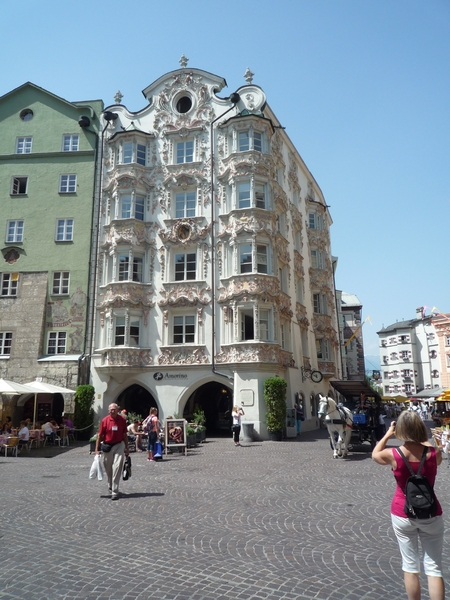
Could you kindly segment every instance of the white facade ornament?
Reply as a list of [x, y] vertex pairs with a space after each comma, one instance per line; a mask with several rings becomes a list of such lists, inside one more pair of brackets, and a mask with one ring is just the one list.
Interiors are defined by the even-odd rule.
[[187, 66], [189, 59], [183, 54], [180, 59], [179, 62], [180, 66], [183, 68], [185, 68]]
[[249, 68], [248, 66], [244, 74], [244, 77], [247, 82], [247, 83], [251, 84], [253, 80], [254, 74]]
[[114, 98], [115, 103], [120, 105], [123, 98], [123, 94], [118, 90], [115, 95]]

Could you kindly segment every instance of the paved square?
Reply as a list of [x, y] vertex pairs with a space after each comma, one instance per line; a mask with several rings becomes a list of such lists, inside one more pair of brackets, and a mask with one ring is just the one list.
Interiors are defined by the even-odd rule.
[[[395, 484], [390, 470], [372, 463], [369, 451], [352, 453], [348, 459], [334, 461], [325, 431], [303, 433], [300, 439], [277, 442], [257, 442], [236, 448], [230, 438], [214, 438], [185, 454], [169, 454], [161, 463], [147, 462], [145, 453], [132, 455], [133, 471], [131, 480], [120, 483], [123, 495], [117, 503], [108, 499], [106, 482], [88, 479], [92, 458], [88, 444], [67, 449], [63, 453], [33, 450], [18, 457], [0, 457], [1, 539], [0, 599], [21, 600], [121, 600], [125, 599], [214, 600], [244, 599], [387, 600], [405, 598], [398, 549], [390, 526], [389, 507]], [[450, 471], [445, 460], [435, 485], [445, 513], [449, 515]], [[449, 555], [449, 543], [445, 543], [444, 554]]]

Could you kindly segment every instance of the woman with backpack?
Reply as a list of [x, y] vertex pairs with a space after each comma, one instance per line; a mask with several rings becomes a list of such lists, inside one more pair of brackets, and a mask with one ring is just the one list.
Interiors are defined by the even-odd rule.
[[[419, 415], [414, 411], [405, 411], [400, 414], [397, 423], [392, 422], [387, 432], [374, 448], [372, 455], [373, 460], [379, 464], [391, 466], [397, 485], [391, 505], [391, 516], [393, 527], [401, 553], [405, 587], [409, 600], [420, 600], [421, 594], [419, 575], [420, 569], [420, 556], [418, 544], [420, 540], [424, 556], [424, 571], [427, 576], [430, 600], [445, 600], [445, 589], [442, 573], [442, 554], [444, 527], [441, 507], [432, 490], [437, 472], [437, 466], [441, 464], [442, 458], [440, 450], [429, 443], [427, 430]], [[427, 478], [426, 487], [430, 490], [431, 496], [423, 509], [419, 508], [419, 501], [413, 495], [414, 488], [423, 477]], [[398, 448], [386, 448], [387, 441], [395, 435], [403, 444]], [[410, 469], [420, 477], [412, 477]], [[421, 496], [422, 503], [425, 497]]]

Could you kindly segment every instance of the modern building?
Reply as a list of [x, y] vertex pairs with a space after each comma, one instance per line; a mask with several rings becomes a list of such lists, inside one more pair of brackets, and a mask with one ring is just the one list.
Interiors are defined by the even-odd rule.
[[425, 315], [425, 309], [421, 307], [416, 310], [416, 318], [396, 323], [384, 328], [378, 332], [380, 343], [380, 355], [383, 391], [385, 395], [394, 395], [401, 394], [412, 397], [421, 392], [450, 386], [450, 315], [435, 314]]
[[[21, 383], [41, 377], [44, 381], [72, 389], [81, 382], [80, 361], [85, 350], [87, 332], [91, 236], [99, 119], [104, 104], [99, 100], [86, 102], [69, 102], [31, 83], [27, 83], [0, 97], [0, 200], [1, 204], [0, 229], [2, 233], [0, 279], [1, 286], [0, 307], [0, 376]], [[58, 417], [64, 409], [63, 397], [39, 395], [38, 420], [50, 415]], [[7, 411], [16, 421], [21, 417], [31, 417], [33, 400], [26, 397], [10, 398]]]
[[165, 74], [143, 90], [147, 105], [135, 113], [118, 103], [105, 109], [102, 186], [98, 215], [98, 278], [92, 376], [97, 395], [96, 409], [103, 415], [108, 404], [115, 401], [128, 410], [144, 415], [155, 405], [163, 418], [175, 415], [189, 417], [197, 404], [206, 412], [208, 431], [229, 430], [229, 416], [233, 403], [244, 405], [245, 421], [252, 422], [257, 433], [266, 436], [263, 385], [266, 378], [278, 375], [288, 381], [288, 405], [297, 397], [303, 400], [307, 418], [305, 427], [316, 427], [316, 394], [328, 392], [330, 378], [339, 377], [340, 358], [330, 244], [331, 218], [320, 188], [268, 104], [263, 90], [252, 82], [253, 74], [246, 71], [247, 84], [228, 96], [220, 95], [227, 82], [221, 77], [188, 66], [183, 56], [180, 69]]

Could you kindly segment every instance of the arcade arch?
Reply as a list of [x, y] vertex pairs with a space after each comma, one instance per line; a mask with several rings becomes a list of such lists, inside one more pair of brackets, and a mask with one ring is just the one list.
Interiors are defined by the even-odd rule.
[[230, 435], [231, 419], [231, 414], [233, 403], [233, 392], [231, 388], [222, 383], [214, 381], [210, 381], [200, 386], [194, 391], [190, 395], [186, 401], [183, 411], [183, 417], [190, 421], [197, 405], [204, 411], [206, 419], [206, 429], [208, 435]]

